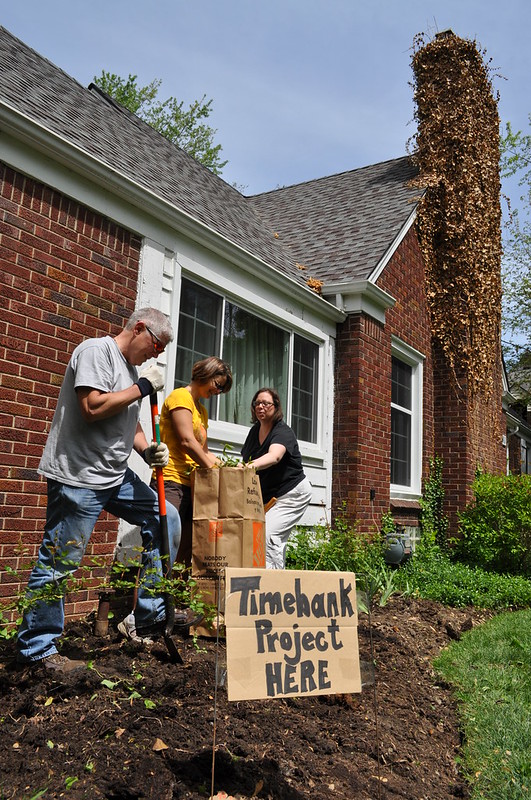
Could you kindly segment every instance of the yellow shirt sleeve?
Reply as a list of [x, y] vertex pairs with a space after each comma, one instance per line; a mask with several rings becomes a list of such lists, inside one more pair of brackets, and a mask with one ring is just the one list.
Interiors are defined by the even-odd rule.
[[177, 388], [164, 400], [160, 415], [160, 433], [161, 439], [169, 448], [169, 461], [163, 472], [165, 480], [173, 481], [180, 484], [189, 486], [191, 482], [190, 473], [199, 465], [184, 452], [178, 443], [172, 422], [172, 412], [176, 409], [187, 409], [191, 412], [194, 437], [203, 448], [207, 439], [208, 415], [205, 406], [201, 403], [195, 403], [189, 391], [185, 388]]

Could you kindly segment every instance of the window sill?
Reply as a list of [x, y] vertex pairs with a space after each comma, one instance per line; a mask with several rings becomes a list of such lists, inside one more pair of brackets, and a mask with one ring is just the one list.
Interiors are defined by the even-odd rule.
[[420, 510], [421, 506], [419, 500], [395, 498], [390, 498], [390, 507], [391, 511], [396, 511], [408, 509], [413, 510]]

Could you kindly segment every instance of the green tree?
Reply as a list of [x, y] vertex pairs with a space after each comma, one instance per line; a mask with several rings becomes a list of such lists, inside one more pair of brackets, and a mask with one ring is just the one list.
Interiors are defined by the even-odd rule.
[[[521, 191], [518, 206], [509, 208], [509, 217], [505, 227], [503, 275], [504, 301], [503, 315], [504, 331], [504, 353], [512, 376], [511, 386], [522, 398], [531, 396], [531, 349], [529, 339], [529, 332], [531, 328], [531, 280], [529, 266], [531, 262], [531, 136], [520, 131], [514, 132], [509, 122], [505, 134], [501, 139], [501, 174], [503, 178], [516, 178]], [[528, 120], [531, 126], [531, 114]]]
[[115, 74], [103, 71], [101, 75], [93, 79], [94, 84], [130, 111], [142, 119], [169, 140], [184, 150], [218, 176], [228, 162], [221, 160], [221, 144], [214, 144], [215, 130], [206, 123], [212, 109], [212, 99], [207, 100], [206, 95], [190, 104], [189, 108], [185, 110], [183, 102], [171, 97], [159, 101], [158, 94], [162, 81], [157, 78], [143, 88], [137, 84], [137, 75], [130, 75], [125, 79]]

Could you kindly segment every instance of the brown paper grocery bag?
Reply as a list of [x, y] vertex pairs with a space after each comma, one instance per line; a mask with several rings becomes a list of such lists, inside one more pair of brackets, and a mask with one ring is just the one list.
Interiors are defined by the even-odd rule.
[[218, 470], [219, 475], [218, 504], [218, 517], [223, 518], [227, 517], [260, 520], [265, 519], [259, 477], [254, 469], [224, 468]]
[[193, 520], [192, 576], [214, 576], [224, 570], [228, 566], [246, 566], [258, 568], [265, 568], [265, 523], [261, 520], [247, 520], [230, 518], [211, 520]]
[[196, 469], [192, 474], [193, 504], [193, 519], [209, 519], [231, 517], [237, 518], [263, 520], [264, 512], [259, 478], [255, 470], [250, 468], [221, 467], [212, 469], [202, 468]]
[[193, 471], [191, 477], [194, 514], [194, 518], [205, 519], [216, 519], [219, 515], [218, 510], [219, 484], [220, 470], [215, 468], [211, 469], [201, 468]]
[[[197, 582], [196, 592], [200, 593], [204, 602], [210, 604], [224, 603], [224, 571], [227, 566], [246, 566], [256, 568], [265, 568], [265, 518], [259, 480], [255, 470], [246, 468], [222, 467], [218, 469], [197, 469], [193, 475], [193, 504], [192, 574]], [[200, 636], [217, 636], [216, 624], [211, 626], [204, 623], [193, 630]], [[218, 582], [222, 585], [221, 596], [217, 590]], [[224, 636], [223, 611], [220, 621]]]
[[193, 491], [192, 576], [212, 577], [219, 574], [228, 566], [265, 568], [265, 518], [259, 479], [254, 469], [229, 467], [221, 467], [217, 469], [199, 469], [194, 472]]

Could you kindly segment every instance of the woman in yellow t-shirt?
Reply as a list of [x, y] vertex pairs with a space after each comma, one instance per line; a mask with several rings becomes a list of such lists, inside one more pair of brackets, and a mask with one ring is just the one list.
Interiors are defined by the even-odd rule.
[[207, 438], [208, 416], [206, 408], [201, 401], [218, 394], [228, 392], [232, 386], [232, 374], [229, 365], [216, 357], [212, 356], [193, 364], [191, 381], [188, 386], [176, 389], [165, 399], [160, 412], [160, 431], [161, 439], [169, 448], [169, 461], [163, 472], [166, 498], [178, 509], [181, 520], [181, 539], [175, 562], [190, 566], [192, 553], [192, 518], [191, 473], [196, 467], [211, 468], [219, 463], [217, 457], [208, 450]]

